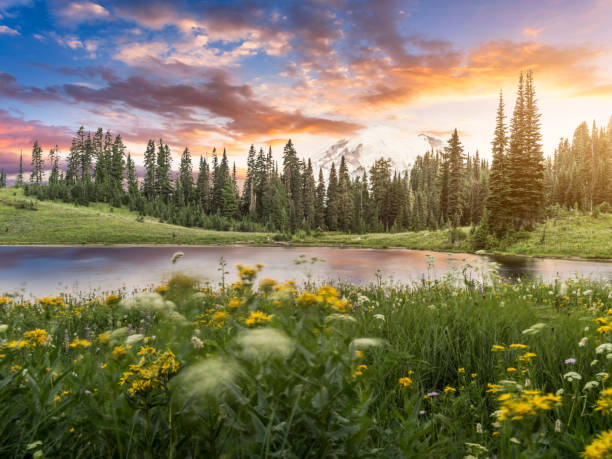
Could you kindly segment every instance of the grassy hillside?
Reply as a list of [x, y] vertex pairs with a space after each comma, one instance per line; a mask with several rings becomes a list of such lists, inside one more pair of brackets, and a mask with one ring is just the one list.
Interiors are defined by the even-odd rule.
[[[137, 219], [137, 214], [126, 209], [111, 209], [108, 205], [98, 203], [85, 207], [77, 207], [71, 204], [35, 200], [24, 196], [21, 190], [1, 189], [0, 194], [0, 244], [165, 244], [210, 245], [241, 243], [262, 245], [275, 243], [273, 233], [247, 233], [214, 231], [183, 227], [159, 222], [155, 219], [146, 218], [141, 223]], [[496, 252], [537, 256], [599, 258], [612, 258], [612, 214], [602, 214], [597, 218], [569, 213], [551, 220], [530, 233], [524, 233], [524, 238], [506, 247], [501, 248]], [[461, 252], [470, 251], [468, 240], [452, 244], [447, 230], [356, 235], [336, 233], [300, 233], [284, 244], [326, 246], [348, 246], [374, 248], [401, 247], [412, 249]], [[28, 208], [27, 202], [33, 203], [35, 210]], [[468, 234], [468, 228], [463, 228], [464, 234]]]
[[[0, 244], [180, 244], [191, 244], [195, 245], [243, 243], [265, 243], [268, 236], [262, 233], [248, 233], [209, 231], [161, 223], [154, 219], [146, 218], [141, 222], [137, 221], [137, 214], [126, 209], [112, 209], [106, 204], [96, 203], [86, 207], [77, 207], [71, 204], [35, 200], [28, 197], [24, 197], [20, 189], [14, 197], [15, 189], [2, 189], [0, 193]], [[18, 207], [27, 201], [35, 203], [35, 210]]]

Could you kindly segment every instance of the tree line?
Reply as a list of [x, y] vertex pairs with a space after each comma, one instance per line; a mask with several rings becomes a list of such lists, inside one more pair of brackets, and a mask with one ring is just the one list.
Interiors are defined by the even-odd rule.
[[[520, 73], [513, 113], [507, 124], [503, 97], [500, 91], [490, 165], [477, 153], [467, 155], [455, 128], [444, 149], [419, 155], [409, 170], [394, 171], [390, 160], [380, 157], [367, 171], [360, 174], [350, 173], [344, 156], [325, 173], [320, 167], [317, 172], [310, 159], [301, 159], [290, 139], [284, 147], [280, 163], [273, 158], [271, 147], [266, 151], [251, 146], [247, 155], [246, 176], [241, 186], [237, 178], [235, 162], [231, 167], [225, 149], [219, 157], [214, 149], [211, 158], [200, 156], [194, 172], [193, 158], [187, 147], [181, 155], [177, 170], [173, 171], [170, 147], [162, 141], [148, 141], [144, 155], [144, 173], [138, 178], [134, 163], [121, 138], [99, 129], [92, 135], [81, 127], [75, 134], [64, 169], [59, 167], [60, 158], [57, 147], [50, 150], [48, 157], [50, 172], [46, 185], [44, 179], [45, 162], [38, 141], [34, 142], [29, 183], [25, 190], [43, 199], [58, 199], [83, 205], [93, 202], [106, 202], [114, 206], [126, 205], [144, 215], [180, 225], [246, 231], [264, 230], [291, 233], [302, 230], [340, 231], [357, 233], [452, 228], [472, 225], [477, 245], [485, 246], [491, 238], [504, 238], [522, 228], [530, 230], [542, 219], [546, 206], [555, 204], [587, 210], [604, 202], [612, 202], [612, 119], [607, 129], [593, 127], [590, 132], [585, 122], [577, 128], [572, 141], [562, 139], [552, 158], [544, 160], [541, 143], [540, 122], [532, 72]], [[22, 157], [16, 185], [24, 185]], [[0, 184], [6, 187], [6, 178], [0, 178]]]

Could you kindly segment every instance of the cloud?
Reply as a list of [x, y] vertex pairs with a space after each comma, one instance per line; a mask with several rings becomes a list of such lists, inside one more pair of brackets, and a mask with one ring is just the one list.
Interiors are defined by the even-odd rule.
[[524, 35], [534, 39], [537, 38], [542, 31], [544, 29], [538, 29], [529, 27], [525, 27], [522, 32]]
[[24, 149], [24, 166], [28, 164], [30, 160], [29, 151], [35, 139], [38, 140], [41, 146], [46, 150], [57, 145], [65, 151], [69, 148], [71, 141], [70, 129], [63, 126], [46, 125], [39, 121], [33, 120], [26, 120], [22, 117], [13, 116], [6, 110], [0, 109], [0, 163], [5, 170], [10, 174], [16, 173], [18, 169], [19, 158], [18, 153], [20, 149]]
[[64, 6], [56, 10], [56, 14], [62, 18], [66, 22], [75, 22], [92, 21], [107, 18], [110, 14], [107, 9], [97, 3], [84, 1], [86, 2], [71, 2]]
[[267, 104], [257, 99], [250, 85], [242, 84], [232, 84], [226, 72], [217, 71], [210, 73], [208, 81], [198, 85], [176, 84], [154, 81], [141, 77], [130, 77], [126, 79], [112, 81], [104, 88], [94, 89], [72, 84], [63, 85], [63, 93], [78, 102], [99, 105], [110, 105], [117, 104], [165, 116], [171, 116], [184, 122], [197, 122], [203, 117], [209, 117], [206, 130], [215, 125], [218, 132], [239, 136], [254, 135], [289, 134], [298, 132], [339, 134], [343, 135], [353, 133], [363, 126], [356, 123], [306, 115], [299, 111], [286, 111]]
[[5, 35], [17, 36], [20, 35], [20, 32], [5, 25], [0, 25], [0, 35], [4, 34]]
[[0, 71], [0, 96], [8, 97], [29, 102], [52, 101], [58, 101], [62, 99], [55, 88], [48, 88], [42, 89], [30, 86], [22, 86], [18, 85], [16, 78], [9, 74]]

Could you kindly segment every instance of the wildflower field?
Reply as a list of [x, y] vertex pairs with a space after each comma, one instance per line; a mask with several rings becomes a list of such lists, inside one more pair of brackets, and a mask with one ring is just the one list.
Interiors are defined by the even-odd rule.
[[175, 275], [166, 285], [136, 293], [116, 292], [104, 298], [49, 297], [31, 301], [12, 295], [0, 296], [0, 457], [489, 457], [612, 457], [612, 387], [608, 376], [612, 370], [612, 287], [606, 283], [579, 279], [551, 284], [535, 282], [504, 283], [493, 275], [483, 284], [458, 280], [426, 281], [411, 285], [297, 285], [259, 277], [260, 267], [238, 266], [241, 281], [229, 286], [202, 285], [184, 275]]

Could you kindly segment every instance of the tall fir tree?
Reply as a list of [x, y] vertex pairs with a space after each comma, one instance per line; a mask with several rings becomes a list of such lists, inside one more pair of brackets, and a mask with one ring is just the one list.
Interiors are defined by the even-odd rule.
[[446, 159], [448, 163], [448, 217], [449, 222], [454, 226], [458, 226], [462, 217], [462, 180], [463, 182], [464, 160], [463, 147], [459, 139], [457, 129], [454, 129], [453, 133], [448, 141], [448, 145], [445, 148]]
[[496, 124], [492, 146], [492, 160], [490, 173], [488, 197], [486, 203], [486, 207], [488, 215], [488, 222], [489, 229], [498, 235], [502, 234], [506, 227], [508, 214], [507, 203], [508, 193], [506, 171], [504, 166], [505, 162], [506, 150], [508, 145], [507, 130], [505, 123], [504, 105], [502, 92], [500, 92], [496, 118]]
[[31, 162], [32, 169], [30, 178], [30, 182], [34, 184], [38, 185], [42, 184], [43, 177], [43, 173], [44, 161], [42, 157], [42, 149], [39, 144], [37, 139], [35, 140], [32, 151], [32, 155]]
[[22, 187], [24, 182], [23, 181], [23, 155], [21, 150], [20, 152], [19, 165], [18, 169], [18, 173], [16, 179], [16, 187]]
[[144, 164], [145, 174], [142, 183], [142, 191], [146, 200], [150, 201], [154, 200], [156, 193], [156, 150], [154, 141], [150, 139], [147, 144], [144, 156]]

